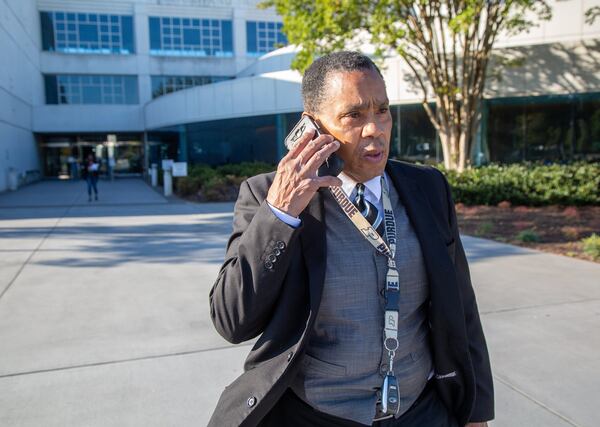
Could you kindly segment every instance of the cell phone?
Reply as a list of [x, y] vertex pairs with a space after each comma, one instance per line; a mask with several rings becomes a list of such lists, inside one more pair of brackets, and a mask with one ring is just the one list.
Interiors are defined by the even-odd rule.
[[[315, 132], [313, 138], [314, 140], [323, 133], [317, 123], [308, 116], [303, 116], [299, 122], [294, 127], [284, 140], [284, 144], [289, 151], [296, 146], [304, 133], [314, 128]], [[317, 176], [338, 176], [342, 171], [344, 167], [344, 162], [336, 153], [332, 153], [319, 168], [317, 172]]]

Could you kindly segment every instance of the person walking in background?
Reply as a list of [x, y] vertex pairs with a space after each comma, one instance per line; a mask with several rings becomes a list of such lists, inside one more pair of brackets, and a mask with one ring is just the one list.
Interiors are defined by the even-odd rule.
[[99, 173], [99, 165], [96, 160], [95, 156], [93, 154], [89, 154], [86, 161], [82, 165], [82, 177], [86, 180], [87, 184], [88, 197], [88, 201], [92, 202], [92, 189], [95, 196], [95, 200], [98, 200], [98, 192], [97, 185]]

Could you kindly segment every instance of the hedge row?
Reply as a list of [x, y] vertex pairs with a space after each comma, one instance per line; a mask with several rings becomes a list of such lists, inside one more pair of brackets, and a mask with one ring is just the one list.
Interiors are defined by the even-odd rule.
[[458, 175], [455, 171], [446, 171], [441, 168], [450, 183], [455, 201], [470, 205], [495, 205], [503, 201], [508, 201], [514, 205], [527, 205], [531, 206], [550, 205], [600, 205], [600, 164], [576, 163], [565, 165], [549, 165], [525, 164], [501, 165], [496, 164], [470, 169]]
[[216, 167], [211, 167], [207, 165], [193, 165], [188, 168], [188, 177], [176, 178], [176, 190], [179, 195], [196, 199], [200, 201], [231, 201], [236, 200], [240, 185], [245, 179], [258, 174], [275, 170], [276, 166], [265, 163], [249, 163], [232, 164]]
[[[541, 165], [524, 163], [509, 165], [490, 165], [467, 170], [461, 174], [440, 168], [446, 176], [451, 186], [455, 202], [470, 205], [495, 205], [503, 201], [507, 201], [514, 205], [538, 206], [543, 205], [600, 205], [600, 164], [576, 163], [565, 165]], [[235, 200], [242, 181], [257, 174], [276, 170], [274, 165], [263, 163], [243, 163], [221, 166], [216, 168], [205, 165], [193, 165], [189, 168], [188, 177], [176, 179], [177, 193], [185, 197], [192, 197], [202, 201], [216, 201]]]

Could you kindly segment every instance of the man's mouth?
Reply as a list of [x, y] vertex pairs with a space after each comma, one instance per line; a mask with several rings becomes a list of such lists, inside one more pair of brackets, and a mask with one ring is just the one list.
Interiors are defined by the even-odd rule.
[[364, 154], [364, 158], [368, 161], [374, 163], [379, 163], [383, 158], [383, 151], [370, 151], [372, 152], [367, 152]]

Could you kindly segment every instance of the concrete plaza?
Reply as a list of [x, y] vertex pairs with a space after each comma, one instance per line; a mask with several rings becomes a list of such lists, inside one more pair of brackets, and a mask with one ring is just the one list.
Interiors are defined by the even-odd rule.
[[[83, 182], [44, 181], [0, 196], [0, 426], [205, 426], [222, 389], [241, 372], [243, 361], [252, 344], [230, 345], [215, 333], [209, 317], [208, 293], [222, 261], [232, 218], [233, 204], [193, 204], [163, 197], [140, 180], [100, 181], [100, 201], [88, 203]], [[495, 375], [497, 418], [494, 427], [521, 427], [597, 426], [600, 384], [600, 265], [464, 236]]]

